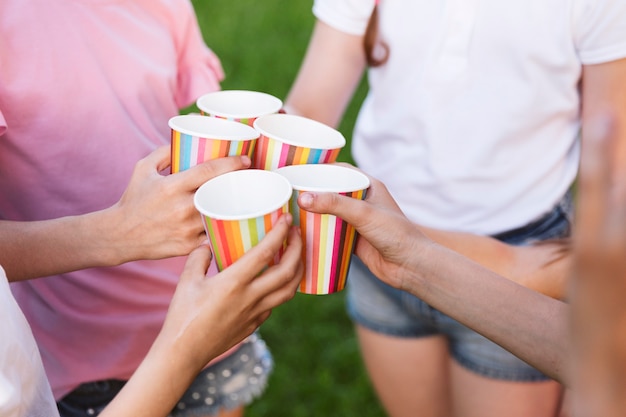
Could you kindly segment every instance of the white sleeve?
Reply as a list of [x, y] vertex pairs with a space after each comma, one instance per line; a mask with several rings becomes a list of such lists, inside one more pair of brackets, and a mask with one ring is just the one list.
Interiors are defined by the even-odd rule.
[[596, 64], [615, 60], [626, 57], [626, 0], [574, 0], [574, 18], [575, 44], [582, 63], [587, 64]]
[[334, 28], [343, 32], [354, 35], [363, 35], [375, 4], [374, 0], [314, 0], [313, 13], [316, 18]]
[[37, 346], [28, 323], [22, 312], [13, 297], [3, 269], [0, 265], [0, 336], [0, 400], [0, 416], [7, 417], [59, 417], [58, 411], [46, 376]]

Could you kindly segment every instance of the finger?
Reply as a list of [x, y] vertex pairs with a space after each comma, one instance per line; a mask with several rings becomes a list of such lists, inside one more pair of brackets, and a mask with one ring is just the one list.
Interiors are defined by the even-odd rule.
[[146, 156], [139, 161], [136, 166], [137, 169], [144, 170], [159, 172], [170, 166], [171, 160], [170, 162], [171, 148], [168, 144], [167, 146], [162, 146], [156, 149]]
[[214, 159], [197, 165], [182, 172], [176, 173], [172, 178], [181, 183], [181, 187], [188, 189], [197, 189], [208, 180], [225, 173], [248, 168], [251, 164], [250, 158], [245, 155], [240, 156], [233, 156]]
[[343, 219], [354, 226], [358, 230], [373, 219], [371, 216], [373, 210], [367, 202], [335, 193], [325, 193], [303, 192], [298, 198], [298, 204], [303, 209], [314, 213], [331, 214]]
[[205, 276], [212, 260], [212, 252], [208, 244], [202, 244], [191, 252], [185, 264], [180, 280], [183, 281]]
[[257, 294], [261, 294], [262, 299], [258, 302], [257, 309], [260, 311], [271, 309], [293, 298], [304, 274], [304, 266], [302, 260], [302, 239], [297, 228], [292, 228], [289, 234], [287, 247], [279, 263], [264, 271], [263, 274], [253, 281], [250, 285]]

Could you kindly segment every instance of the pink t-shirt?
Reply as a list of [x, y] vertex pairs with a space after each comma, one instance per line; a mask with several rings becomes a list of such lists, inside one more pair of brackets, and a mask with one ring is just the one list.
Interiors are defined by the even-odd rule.
[[[0, 218], [14, 220], [37, 220], [90, 212], [111, 206], [119, 199], [128, 182], [136, 162], [159, 146], [169, 143], [168, 119], [203, 93], [219, 89], [220, 69], [217, 58], [203, 42], [191, 3], [187, 0], [62, 0], [47, 1], [2, 0], [0, 6]], [[39, 345], [45, 368], [57, 399], [82, 382], [110, 378], [128, 378], [144, 356], [160, 328], [185, 258], [156, 261], [139, 261], [112, 268], [94, 268], [44, 279], [11, 285], [13, 291], [31, 326]]]

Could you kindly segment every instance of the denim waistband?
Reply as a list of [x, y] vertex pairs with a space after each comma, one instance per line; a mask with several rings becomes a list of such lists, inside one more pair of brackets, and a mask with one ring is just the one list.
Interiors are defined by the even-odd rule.
[[555, 215], [560, 213], [562, 214], [571, 221], [571, 215], [573, 200], [572, 192], [570, 189], [558, 202], [552, 209], [537, 219], [520, 227], [491, 235], [492, 237], [502, 241], [507, 241], [521, 235], [526, 235], [552, 219]]

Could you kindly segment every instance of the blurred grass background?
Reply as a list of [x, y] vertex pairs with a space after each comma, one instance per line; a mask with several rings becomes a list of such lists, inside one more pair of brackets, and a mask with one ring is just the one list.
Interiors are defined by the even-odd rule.
[[[275, 310], [270, 318], [261, 328], [261, 333], [272, 351], [275, 361], [275, 368], [264, 395], [247, 408], [246, 417], [272, 416], [277, 417], [343, 416], [378, 417], [385, 415], [373, 392], [362, 363], [352, 325], [345, 312], [345, 293], [324, 296], [298, 294], [289, 302]], [[220, 58], [226, 73], [226, 78], [222, 84], [222, 89], [247, 89], [266, 92], [284, 99], [299, 68], [314, 22], [311, 0], [266, 0], [262, 1], [242, 0], [192, 0], [206, 42]], [[350, 153], [351, 134], [359, 105], [365, 96], [366, 84], [363, 80], [339, 128], [349, 142], [338, 158], [342, 161], [353, 162]], [[185, 111], [198, 111], [193, 105]]]

